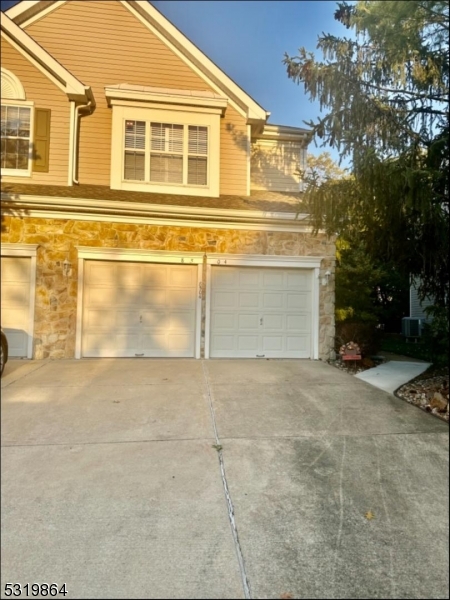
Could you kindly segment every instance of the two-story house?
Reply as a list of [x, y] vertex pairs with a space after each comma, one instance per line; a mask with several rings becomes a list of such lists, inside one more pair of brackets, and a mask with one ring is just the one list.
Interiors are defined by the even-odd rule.
[[8, 336], [11, 356], [34, 358], [131, 357], [244, 357], [328, 359], [334, 344], [334, 241], [320, 232], [315, 236], [301, 204], [301, 178], [309, 137], [306, 129], [268, 124], [269, 114], [148, 2], [140, 0], [92, 1], [22, 1], [1, 15], [2, 325]]

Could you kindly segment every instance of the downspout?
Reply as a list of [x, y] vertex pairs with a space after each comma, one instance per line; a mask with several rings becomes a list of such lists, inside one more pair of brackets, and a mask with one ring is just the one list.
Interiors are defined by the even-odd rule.
[[88, 114], [92, 114], [95, 107], [95, 101], [90, 90], [89, 89], [89, 94], [90, 98], [86, 105], [79, 105], [75, 107], [74, 116], [73, 144], [72, 171], [72, 181], [71, 185], [75, 184], [79, 186], [79, 181], [76, 177], [78, 164], [78, 145], [79, 139], [80, 117], [80, 112], [85, 110]]

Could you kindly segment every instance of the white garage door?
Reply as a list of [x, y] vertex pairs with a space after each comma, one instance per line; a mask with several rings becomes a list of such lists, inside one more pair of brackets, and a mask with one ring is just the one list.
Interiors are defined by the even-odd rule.
[[312, 354], [311, 350], [312, 290], [312, 270], [295, 269], [213, 266], [211, 286], [211, 316], [210, 357], [221, 357], [310, 358]]
[[191, 265], [155, 264], [109, 261], [85, 261], [84, 278], [82, 340], [82, 357], [194, 357], [195, 345], [197, 266]]
[[29, 337], [33, 333], [29, 331], [30, 319], [30, 292], [31, 258], [21, 257], [5, 257], [1, 256], [1, 325], [8, 339], [9, 357], [27, 357], [28, 343]]

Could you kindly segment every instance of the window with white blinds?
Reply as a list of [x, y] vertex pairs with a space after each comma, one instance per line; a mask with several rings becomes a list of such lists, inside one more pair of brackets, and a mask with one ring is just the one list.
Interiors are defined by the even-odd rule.
[[125, 120], [125, 138], [124, 179], [130, 181], [143, 181], [181, 185], [208, 186], [208, 127], [168, 123]]
[[1, 109], [1, 166], [2, 170], [21, 171], [26, 171], [29, 169], [30, 157], [31, 133], [31, 109], [28, 107], [15, 106], [2, 104]]

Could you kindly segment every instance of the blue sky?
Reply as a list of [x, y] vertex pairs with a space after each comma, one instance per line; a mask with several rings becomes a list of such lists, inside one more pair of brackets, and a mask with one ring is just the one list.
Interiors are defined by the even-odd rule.
[[[286, 69], [282, 63], [284, 52], [295, 56], [299, 47], [303, 46], [310, 51], [316, 52], [317, 38], [324, 32], [341, 36], [349, 33], [333, 17], [337, 2], [322, 0], [277, 1], [227, 1], [153, 0], [152, 4], [159, 10], [238, 84], [266, 109], [272, 113], [268, 123], [305, 127], [303, 121], [314, 120], [321, 114], [317, 103], [311, 103], [302, 88], [287, 78]], [[18, 2], [1, 0], [1, 7], [3, 11]], [[314, 155], [329, 148], [316, 148], [312, 142], [309, 149]], [[333, 158], [338, 159], [336, 152], [331, 152]]]

